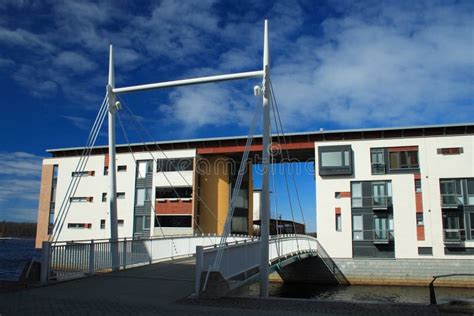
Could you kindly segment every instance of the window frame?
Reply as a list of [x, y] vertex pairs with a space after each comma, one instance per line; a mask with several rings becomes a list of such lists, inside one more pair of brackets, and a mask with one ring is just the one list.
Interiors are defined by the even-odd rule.
[[[336, 146], [318, 146], [318, 158], [319, 174], [320, 176], [343, 175], [353, 175], [353, 153], [351, 145], [338, 145]], [[340, 158], [341, 164], [337, 166], [325, 166], [323, 156], [323, 155], [327, 153], [340, 153]]]

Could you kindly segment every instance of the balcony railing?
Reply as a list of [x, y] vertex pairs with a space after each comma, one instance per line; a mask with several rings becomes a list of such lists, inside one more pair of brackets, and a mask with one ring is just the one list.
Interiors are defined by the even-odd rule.
[[354, 230], [353, 233], [353, 240], [356, 241], [370, 241], [372, 236], [372, 241], [376, 244], [388, 244], [389, 242], [394, 240], [394, 230], [392, 229], [377, 229], [375, 230]]
[[442, 207], [449, 208], [457, 208], [462, 205], [464, 204], [463, 201], [463, 197], [462, 195], [450, 194], [441, 194], [441, 203]]
[[385, 174], [386, 172], [386, 165], [383, 163], [372, 163], [371, 167], [372, 171], [372, 174]]
[[463, 229], [445, 229], [443, 230], [444, 242], [447, 243], [460, 243], [464, 241], [465, 241], [465, 230]]
[[371, 197], [352, 197], [352, 207], [370, 207], [376, 209], [386, 209], [392, 206], [392, 197], [390, 196], [373, 196]]
[[393, 240], [394, 240], [394, 234], [393, 230], [384, 229], [380, 229], [378, 230], [374, 230], [374, 236], [373, 234], [374, 243], [376, 243], [383, 244], [388, 243]]

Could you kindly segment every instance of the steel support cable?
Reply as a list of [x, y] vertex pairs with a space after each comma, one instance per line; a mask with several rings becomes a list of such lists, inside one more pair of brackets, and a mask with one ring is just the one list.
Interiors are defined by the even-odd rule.
[[[124, 125], [119, 114], [118, 115], [120, 124], [129, 149], [131, 153], [135, 163], [136, 165], [137, 161], [130, 145], [129, 139], [126, 133]], [[163, 236], [163, 237], [167, 236], [164, 233], [163, 229], [159, 220], [157, 217], [156, 209], [151, 202], [151, 207], [155, 216], [154, 216], [157, 221]], [[163, 173], [164, 176], [170, 186], [179, 199], [181, 199], [180, 195], [177, 191], [175, 187], [169, 179], [165, 173]], [[196, 225], [200, 231], [203, 236], [204, 234], [201, 228], [193, 216]], [[154, 161], [155, 158], [152, 153], [148, 148], [147, 151], [151, 156]], [[210, 240], [212, 244], [212, 239], [208, 236]]]
[[[141, 128], [146, 131], [150, 137], [150, 134], [136, 118], [136, 117], [128, 106], [120, 99], [124, 107], [127, 111], [129, 116], [133, 121], [137, 127]], [[156, 159], [152, 152], [146, 143], [142, 135], [139, 132], [139, 135], [143, 142], [143, 145], [154, 161]], [[169, 179], [165, 173], [163, 174], [168, 183], [172, 188], [176, 195], [181, 198], [175, 187]], [[195, 223], [202, 235], [204, 236], [204, 232], [194, 216], [192, 216]], [[188, 186], [191, 186], [185, 177], [184, 177], [179, 170], [178, 173]], [[164, 156], [166, 158], [168, 158], [165, 152], [157, 145], [156, 146], [159, 150]], [[200, 200], [199, 196], [193, 187], [193, 194]], [[207, 208], [212, 215], [216, 218], [215, 214], [212, 211], [206, 204]], [[212, 239], [209, 235], [208, 237], [212, 244], [213, 243]], [[158, 222], [160, 221], [156, 218]]]
[[[119, 124], [120, 126], [127, 145], [134, 161], [135, 165], [136, 167], [137, 165], [137, 161], [133, 152], [132, 148], [131, 148], [128, 136], [126, 133], [122, 120], [120, 116], [119, 112], [116, 113], [119, 120]], [[156, 217], [156, 214], [155, 209], [153, 205], [153, 203], [151, 200], [150, 202], [152, 210], [155, 215], [155, 219], [157, 220], [160, 230], [163, 236], [164, 238], [165, 236], [165, 235], [162, 227], [159, 221]], [[146, 189], [145, 191], [145, 196], [146, 194]], [[150, 231], [151, 229], [151, 224], [150, 226]], [[149, 198], [151, 199], [151, 195]]]
[[[253, 140], [253, 136], [255, 131], [256, 125], [261, 113], [261, 108], [256, 100], [255, 112], [250, 126], [244, 151], [242, 159], [239, 168], [237, 180], [232, 193], [231, 203], [228, 212], [224, 228], [224, 232], [221, 240], [220, 245], [222, 245], [226, 242], [230, 229], [232, 219], [235, 208], [235, 206], [243, 177], [247, 163], [251, 145]], [[217, 253], [212, 269], [210, 265], [205, 279], [203, 288], [205, 289], [207, 284], [208, 279], [211, 269], [215, 271], [220, 267], [222, 260], [224, 248], [222, 247], [218, 249]]]
[[[283, 168], [285, 183], [288, 197], [288, 201], [292, 218], [292, 224], [294, 232], [294, 234], [296, 234], [296, 230], [295, 219], [292, 200], [291, 198], [291, 194], [288, 181], [286, 170], [286, 168]], [[279, 144], [280, 142], [279, 128], [276, 116], [275, 108], [275, 104], [273, 98], [270, 99], [270, 103], [274, 118], [277, 132], [277, 136], [278, 142]], [[300, 251], [299, 242], [297, 238], [296, 240], [298, 252]], [[281, 154], [282, 159], [283, 158], [283, 154]]]
[[[76, 165], [75, 172], [83, 171], [83, 169], [87, 163], [85, 157], [90, 154], [91, 148], [95, 142], [96, 137], [94, 137], [98, 132], [103, 121], [103, 115], [107, 110], [107, 106], [106, 106], [108, 99], [106, 95], [103, 101], [87, 139], [85, 148], [84, 148]], [[80, 181], [81, 177], [73, 177], [70, 181], [64, 197], [59, 210], [57, 213], [58, 215], [55, 219], [53, 223], [53, 228], [52, 232], [48, 238], [48, 241], [52, 241], [61, 231], [56, 229], [57, 225], [62, 222], [67, 214], [65, 212], [65, 208], [68, 204], [70, 198], [72, 194], [74, 194]], [[61, 226], [62, 229], [62, 223]]]
[[[275, 243], [278, 257], [278, 261], [280, 264], [281, 260], [281, 256], [282, 256], [280, 249], [280, 243], [281, 241], [279, 240], [280, 234], [278, 224], [279, 223], [278, 218], [278, 214], [277, 193], [277, 188], [275, 176], [276, 171], [275, 160], [275, 155], [273, 150], [270, 151], [270, 152], [272, 181], [274, 202], [275, 212], [275, 217], [276, 233], [276, 238]], [[270, 121], [270, 127], [271, 125], [271, 119]]]
[[[74, 182], [70, 193], [65, 195], [65, 200], [64, 209], [61, 214], [61, 218], [59, 219], [60, 227], [57, 231], [56, 236], [53, 235], [52, 241], [55, 242], [59, 239], [59, 235], [62, 230], [66, 218], [69, 212], [71, 204], [70, 198], [75, 195], [79, 185], [82, 177], [81, 176], [76, 178], [76, 177], [73, 178]], [[105, 115], [107, 111], [107, 107], [105, 107], [105, 110], [102, 115], [99, 119], [99, 123], [96, 128], [89, 147], [84, 156], [81, 156], [81, 158], [84, 157], [82, 165], [78, 168], [77, 167], [75, 172], [82, 172], [87, 164], [89, 157], [98, 135], [104, 119]], [[53, 229], [53, 233], [56, 232]]]
[[[279, 124], [284, 142], [285, 146], [287, 144], [283, 128], [283, 126], [279, 110], [278, 102], [277, 102], [272, 83], [272, 82], [269, 78], [270, 86], [270, 90], [271, 98], [272, 98], [275, 105], [276, 112], [278, 119]], [[297, 194], [297, 199], [301, 214], [304, 225], [306, 229], [306, 223], [301, 203], [298, 187], [296, 183], [295, 177], [293, 172], [292, 177], [293, 183], [295, 188], [296, 196]], [[287, 158], [290, 160], [289, 150], [286, 147], [285, 149], [287, 156]], [[309, 241], [308, 239], [308, 243], [309, 245]], [[295, 232], [296, 234], [296, 229]]]
[[[283, 128], [283, 126], [279, 110], [279, 107], [276, 98], [271, 80], [269, 80], [270, 82], [270, 87], [271, 97], [273, 98], [278, 119], [282, 135], [285, 145], [287, 144]], [[297, 198], [302, 217], [303, 222], [306, 226], [304, 215], [304, 213], [302, 209], [301, 202], [299, 196], [299, 192], [298, 187], [296, 184], [296, 182], [294, 174], [292, 174], [292, 178], [295, 189], [296, 195], [297, 193]], [[290, 159], [289, 151], [286, 147], [285, 150], [287, 154], [287, 158]]]
[[[145, 131], [149, 137], [153, 140], [153, 138], [149, 132], [143, 125], [140, 121], [136, 119], [136, 117], [131, 110], [125, 103], [122, 98], [118, 95], [117, 96], [118, 98], [124, 107], [129, 113], [131, 117], [135, 120], [140, 128]], [[206, 209], [214, 218], [218, 223], [222, 224], [224, 223], [221, 223], [216, 215], [208, 205], [200, 196], [197, 192], [197, 190], [193, 190], [193, 195], [194, 193], [199, 202], [201, 202]], [[161, 148], [156, 141], [154, 141], [154, 145], [162, 154], [165, 158], [165, 159], [169, 159], [165, 152]], [[186, 185], [191, 186], [192, 186], [182, 174], [179, 170], [177, 171], [179, 175], [184, 181]], [[147, 150], [151, 152], [148, 148], [148, 146], [142, 137], [143, 143], [143, 144], [147, 149]]]
[[[239, 168], [237, 180], [234, 186], [230, 205], [227, 216], [223, 234], [221, 238], [220, 245], [224, 245], [227, 240], [227, 237], [231, 230], [231, 224], [237, 200], [241, 186], [242, 181], [247, 165], [250, 148], [253, 138], [254, 131], [261, 111], [259, 111], [260, 107], [256, 106], [254, 115], [249, 132], [245, 147], [244, 152]], [[222, 248], [218, 251], [214, 265], [214, 268], [220, 267], [222, 259], [224, 249]]]
[[[76, 184], [75, 182], [79, 181], [81, 177], [77, 178], [73, 177], [69, 183], [68, 187], [60, 207], [57, 213], [57, 215], [53, 223], [53, 233], [48, 237], [48, 241], [52, 240], [56, 233], [55, 227], [59, 224], [62, 219], [64, 213], [64, 209], [66, 201], [70, 198], [71, 192]], [[96, 125], [100, 117], [105, 103], [107, 98], [104, 99], [89, 135], [87, 140], [86, 145], [81, 154], [77, 164], [74, 172], [80, 171], [83, 167], [83, 162], [86, 153], [90, 145], [94, 132], [96, 128]]]

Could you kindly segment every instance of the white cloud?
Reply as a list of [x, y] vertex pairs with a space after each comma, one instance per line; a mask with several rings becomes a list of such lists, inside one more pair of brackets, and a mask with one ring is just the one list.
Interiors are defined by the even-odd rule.
[[17, 177], [39, 177], [41, 173], [41, 165], [43, 157], [28, 153], [24, 152], [0, 152], [0, 175], [9, 175]]
[[59, 67], [74, 71], [74, 72], [79, 73], [88, 72], [93, 70], [96, 68], [96, 64], [86, 57], [78, 53], [74, 52], [66, 51], [67, 52], [62, 52], [58, 54], [54, 60], [54, 64]]

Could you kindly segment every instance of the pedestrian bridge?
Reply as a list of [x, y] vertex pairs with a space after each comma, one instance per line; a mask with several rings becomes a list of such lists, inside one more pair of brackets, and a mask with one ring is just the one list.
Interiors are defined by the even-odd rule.
[[[195, 293], [213, 295], [212, 291], [218, 290], [221, 295], [234, 288], [254, 280], [258, 276], [261, 254], [259, 238], [250, 236], [238, 235], [232, 235], [227, 237], [224, 244], [221, 236], [199, 235], [200, 236], [179, 236], [162, 238], [156, 237], [140, 239], [125, 238], [117, 241], [103, 240], [92, 240], [61, 242], [44, 242], [43, 247], [41, 275], [41, 282], [46, 283], [62, 281], [77, 278], [150, 264], [196, 256], [196, 280]], [[270, 272], [276, 271], [289, 264], [310, 257], [319, 256], [331, 270], [330, 258], [315, 238], [305, 235], [279, 235], [270, 238], [269, 249], [269, 260]], [[111, 255], [113, 246], [118, 248], [119, 258], [117, 267], [112, 265], [113, 260]], [[333, 274], [338, 274], [333, 265]]]

